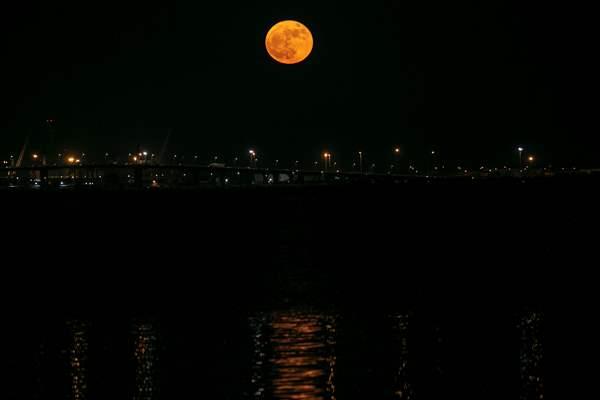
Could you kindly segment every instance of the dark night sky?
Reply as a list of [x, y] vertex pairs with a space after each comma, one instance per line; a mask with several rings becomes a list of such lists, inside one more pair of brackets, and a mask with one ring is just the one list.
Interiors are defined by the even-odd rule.
[[[486, 159], [499, 166], [515, 158], [514, 149], [518, 143], [535, 152], [544, 162], [598, 165], [598, 123], [593, 119], [591, 95], [595, 90], [592, 12], [571, 6], [517, 1], [422, 1], [376, 0], [352, 3], [317, 0], [242, 2], [171, 1], [162, 6], [148, 1], [74, 1], [56, 0], [19, 5], [2, 11], [1, 124], [0, 157], [17, 153], [27, 133], [36, 147], [46, 137], [41, 123], [48, 117], [57, 118], [57, 144], [94, 154], [134, 151], [136, 143], [157, 153], [168, 130], [173, 129], [171, 152], [199, 153], [205, 159], [217, 154], [229, 158], [255, 146], [265, 158], [316, 160], [323, 149], [332, 150], [339, 160], [347, 164], [359, 148], [378, 160], [383, 160], [397, 143], [403, 147], [406, 159], [419, 160], [428, 149], [435, 148], [447, 161], [476, 165]], [[283, 19], [296, 19], [308, 25], [315, 38], [315, 50], [305, 64], [284, 67], [271, 61], [264, 49], [264, 34], [273, 23]]]

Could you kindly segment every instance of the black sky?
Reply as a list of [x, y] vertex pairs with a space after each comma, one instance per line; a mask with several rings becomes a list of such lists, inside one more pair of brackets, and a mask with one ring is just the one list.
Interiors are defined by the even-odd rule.
[[[566, 4], [496, 1], [469, 2], [376, 0], [357, 3], [309, 0], [303, 1], [217, 2], [79, 1], [58, 0], [17, 5], [2, 11], [2, 111], [0, 157], [17, 153], [26, 135], [31, 135], [34, 148], [46, 136], [41, 124], [47, 117], [57, 118], [57, 144], [93, 154], [131, 151], [138, 144], [157, 153], [168, 130], [173, 130], [171, 152], [197, 153], [207, 159], [217, 154], [228, 159], [254, 146], [268, 159], [312, 161], [326, 148], [334, 152], [340, 161], [349, 162], [359, 148], [378, 160], [388, 156], [393, 145], [402, 145], [407, 159], [418, 160], [433, 147], [447, 160], [475, 166], [485, 160], [500, 165], [511, 160], [517, 143], [530, 149], [546, 162], [598, 165], [598, 125], [593, 117], [595, 45], [591, 11]], [[284, 67], [271, 61], [264, 49], [264, 35], [272, 24], [283, 19], [297, 19], [309, 26], [315, 38], [315, 50], [305, 64]]]

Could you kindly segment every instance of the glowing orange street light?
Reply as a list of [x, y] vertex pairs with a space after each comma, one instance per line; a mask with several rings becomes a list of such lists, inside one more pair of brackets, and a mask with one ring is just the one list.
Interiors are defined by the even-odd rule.
[[528, 157], [528, 161], [531, 162], [533, 162], [535, 159], [535, 157], [531, 155]]
[[73, 164], [76, 160], [74, 157], [70, 157], [66, 160], [71, 164]]
[[32, 155], [33, 159], [36, 159], [37, 160], [39, 156], [37, 155], [39, 154], [34, 154]]
[[325, 170], [327, 170], [329, 166], [331, 158], [331, 154], [327, 152], [325, 152], [323, 156], [324, 156], [325, 162]]
[[[394, 150], [394, 154], [397, 162], [399, 161], [401, 151], [400, 147], [396, 147]], [[391, 169], [393, 172], [393, 168], [397, 165], [392, 164]]]

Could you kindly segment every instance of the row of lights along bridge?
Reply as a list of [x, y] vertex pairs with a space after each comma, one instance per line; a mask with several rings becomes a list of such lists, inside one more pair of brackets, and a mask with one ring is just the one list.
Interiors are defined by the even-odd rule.
[[[135, 153], [129, 153], [127, 159], [123, 164], [177, 164], [181, 165], [190, 164], [200, 164], [200, 160], [198, 155], [193, 156], [192, 162], [186, 161], [185, 156], [179, 156], [175, 154], [165, 163], [153, 153], [143, 151]], [[315, 161], [308, 169], [317, 169], [341, 171], [337, 162], [333, 160], [333, 154], [325, 150], [322, 155], [322, 161]], [[57, 158], [58, 162], [53, 164], [76, 165], [87, 163], [86, 154], [66, 154], [58, 153]], [[372, 163], [366, 166], [365, 159], [365, 154], [359, 150], [356, 154], [356, 159], [352, 164], [352, 171], [375, 172], [376, 164]], [[533, 155], [526, 155], [526, 165], [523, 158], [524, 147], [517, 147], [519, 169], [526, 168], [537, 160]], [[395, 163], [387, 164], [387, 173], [399, 172], [398, 164], [402, 152], [400, 147], [394, 147], [392, 153], [397, 158]], [[254, 168], [259, 167], [259, 158], [256, 150], [250, 149], [248, 153], [248, 166]], [[48, 165], [46, 158], [38, 153], [31, 153], [31, 165]], [[24, 166], [23, 157], [19, 157], [19, 162], [11, 155], [10, 161], [4, 160], [3, 164], [7, 167], [17, 167]], [[436, 165], [437, 152], [432, 149], [430, 167], [433, 172], [446, 167]], [[117, 164], [109, 153], [105, 153], [103, 163], [108, 164]], [[214, 156], [210, 165], [225, 166], [219, 156]], [[232, 167], [244, 166], [239, 157], [232, 157]], [[304, 169], [299, 160], [295, 161], [292, 169]], [[273, 169], [286, 168], [279, 164], [279, 160], [276, 159], [273, 164]], [[408, 164], [408, 172], [419, 173], [415, 166]]]

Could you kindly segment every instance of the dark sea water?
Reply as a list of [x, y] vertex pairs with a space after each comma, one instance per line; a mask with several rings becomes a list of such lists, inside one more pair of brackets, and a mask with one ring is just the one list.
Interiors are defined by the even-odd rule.
[[448, 186], [397, 188], [372, 187], [164, 192], [102, 192], [19, 194], [3, 205], [15, 222], [5, 224], [11, 233], [3, 238], [5, 263], [2, 296], [3, 399], [423, 399], [544, 399], [547, 393], [570, 393], [572, 378], [583, 379], [592, 372], [576, 359], [594, 352], [595, 281], [585, 268], [593, 266], [594, 234], [580, 227], [594, 228], [597, 214], [594, 191], [579, 187]]
[[[139, 317], [128, 319], [56, 319], [25, 322], [27, 329], [12, 339], [7, 353], [9, 364], [8, 398], [52, 398], [75, 399], [111, 398], [150, 399], [197, 396], [225, 399], [335, 399], [350, 398], [411, 399], [440, 396], [455, 391], [465, 397], [480, 395], [490, 398], [541, 399], [544, 393], [542, 315], [532, 311], [516, 317], [505, 329], [500, 343], [498, 332], [490, 332], [479, 323], [457, 327], [422, 320], [413, 313], [369, 315], [305, 309], [291, 309], [226, 315], [190, 315], [184, 321], [163, 317]], [[474, 341], [466, 339], [471, 335], [479, 335]], [[479, 345], [476, 353], [468, 346]]]

